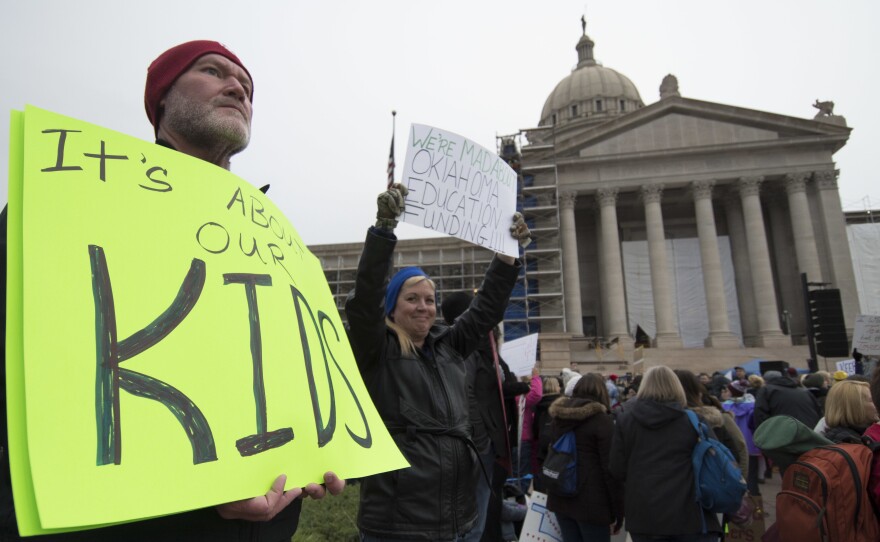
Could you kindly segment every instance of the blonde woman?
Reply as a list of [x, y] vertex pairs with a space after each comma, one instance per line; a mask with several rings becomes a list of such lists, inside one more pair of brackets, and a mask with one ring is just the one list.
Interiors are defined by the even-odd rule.
[[[610, 470], [614, 478], [625, 482], [626, 527], [634, 542], [647, 542], [655, 540], [699, 542], [717, 541], [722, 531], [716, 515], [705, 512], [695, 498], [695, 483], [691, 458], [697, 435], [685, 411], [687, 401], [682, 385], [673, 371], [666, 366], [654, 366], [645, 373], [635, 401], [630, 401], [623, 413], [619, 415], [612, 440]], [[708, 532], [702, 533], [704, 521]]]
[[[346, 302], [350, 341], [358, 366], [376, 408], [411, 467], [368, 477], [362, 481], [358, 522], [363, 541], [405, 540], [460, 541], [476, 522], [476, 483], [481, 475], [476, 451], [470, 437], [469, 404], [464, 360], [502, 319], [521, 266], [512, 257], [500, 254], [490, 263], [477, 297], [451, 327], [436, 323], [435, 285], [423, 270], [413, 267], [401, 269], [389, 280], [396, 238], [393, 231], [402, 208], [406, 189], [398, 184], [379, 196], [376, 227], [370, 227], [359, 264], [354, 294]], [[517, 213], [510, 234], [522, 241], [528, 238], [528, 229]]]
[[872, 399], [870, 388], [867, 382], [844, 380], [834, 385], [826, 397], [825, 410], [825, 419], [826, 427], [823, 434], [829, 439], [836, 443], [861, 443], [861, 436], [871, 425], [878, 421], [878, 414]]

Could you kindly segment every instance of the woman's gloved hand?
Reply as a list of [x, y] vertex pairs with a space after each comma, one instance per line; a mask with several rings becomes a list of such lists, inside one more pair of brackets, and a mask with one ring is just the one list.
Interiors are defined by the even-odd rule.
[[530, 244], [532, 240], [530, 231], [524, 220], [523, 215], [517, 211], [513, 216], [513, 223], [510, 227], [509, 231], [514, 238], [518, 240], [519, 244], [524, 248]]
[[400, 183], [395, 183], [387, 190], [381, 193], [377, 198], [377, 216], [376, 227], [381, 229], [390, 231], [394, 229], [398, 222], [398, 218], [404, 210], [404, 200], [409, 190]]

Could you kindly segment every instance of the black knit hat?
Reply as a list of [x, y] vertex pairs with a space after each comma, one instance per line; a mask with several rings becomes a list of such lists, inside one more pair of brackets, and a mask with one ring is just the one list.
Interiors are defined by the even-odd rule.
[[445, 296], [441, 304], [441, 311], [445, 321], [448, 325], [452, 325], [459, 316], [467, 310], [473, 300], [473, 296], [467, 292], [455, 292]]

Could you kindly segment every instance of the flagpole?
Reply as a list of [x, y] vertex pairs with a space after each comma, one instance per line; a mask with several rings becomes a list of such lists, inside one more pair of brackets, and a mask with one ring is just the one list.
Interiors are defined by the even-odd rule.
[[394, 171], [395, 167], [394, 154], [394, 144], [396, 132], [396, 110], [392, 110], [392, 135], [391, 148], [389, 157], [388, 170], [388, 181], [387, 188], [390, 189], [393, 184], [394, 180]]

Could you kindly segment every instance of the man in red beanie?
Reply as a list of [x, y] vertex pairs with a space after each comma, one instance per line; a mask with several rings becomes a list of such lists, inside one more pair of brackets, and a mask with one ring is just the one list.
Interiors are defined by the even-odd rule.
[[[218, 42], [201, 40], [184, 43], [165, 51], [148, 68], [145, 92], [145, 109], [160, 144], [229, 170], [230, 157], [246, 148], [250, 137], [253, 91], [253, 83], [250, 74], [238, 57]], [[214, 542], [223, 541], [243, 541], [288, 542], [296, 530], [301, 507], [300, 495], [322, 498], [327, 490], [334, 495], [344, 490], [345, 482], [331, 472], [324, 474], [324, 485], [310, 484], [306, 487], [284, 491], [286, 475], [279, 476], [265, 495], [204, 509], [132, 523], [72, 533], [39, 536], [41, 542], [72, 541], [154, 541], [165, 540]], [[0, 384], [0, 398], [3, 440], [0, 444], [0, 541], [19, 540], [10, 481], [7, 449], [5, 379]], [[0, 268], [5, 274], [7, 213], [5, 207], [0, 218]], [[5, 329], [5, 311], [0, 311], [4, 319], [0, 324]], [[5, 352], [5, 341], [0, 347], [0, 352]]]
[[201, 40], [181, 44], [160, 55], [149, 67], [145, 89], [145, 107], [159, 143], [229, 170], [230, 157], [246, 148], [250, 138], [253, 91], [253, 84], [250, 74], [238, 57], [220, 43]]

